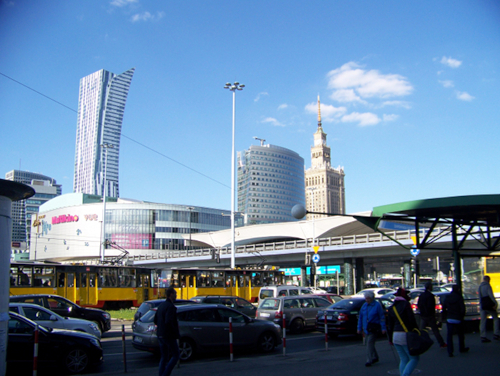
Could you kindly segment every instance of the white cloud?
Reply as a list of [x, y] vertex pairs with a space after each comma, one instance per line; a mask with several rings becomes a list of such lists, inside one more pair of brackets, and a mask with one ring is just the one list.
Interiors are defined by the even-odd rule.
[[357, 95], [353, 89], [342, 89], [334, 91], [331, 95], [330, 98], [339, 102], [356, 102], [367, 103], [363, 100]]
[[445, 57], [443, 56], [440, 62], [443, 64], [448, 66], [452, 68], [458, 68], [462, 63], [462, 61], [457, 60], [450, 57]]
[[443, 87], [447, 88], [451, 88], [454, 87], [454, 82], [451, 80], [438, 80], [439, 83], [443, 85]]
[[456, 93], [458, 99], [464, 101], [471, 101], [476, 98], [472, 96], [466, 92], [462, 92], [458, 91]]
[[[343, 90], [351, 90], [358, 96], [362, 98], [373, 98], [371, 97], [385, 98], [409, 95], [413, 91], [413, 87], [404, 76], [396, 74], [383, 74], [376, 70], [364, 70], [361, 66], [354, 62], [350, 62], [345, 64], [341, 67], [331, 71], [327, 75], [329, 81], [327, 87], [336, 91]], [[338, 95], [340, 98], [347, 99], [347, 95], [337, 94], [334, 92], [332, 96]]]
[[278, 106], [278, 110], [286, 109], [288, 106], [287, 104], [282, 104]]
[[164, 17], [166, 13], [162, 12], [157, 12], [157, 15], [153, 15], [149, 12], [147, 11], [140, 14], [136, 14], [132, 16], [131, 21], [135, 23], [135, 22], [144, 21], [156, 21]]
[[266, 92], [260, 92], [254, 100], [254, 102], [256, 102], [260, 100], [261, 96], [266, 96], [270, 95]]
[[268, 117], [263, 120], [262, 119], [262, 123], [270, 123], [274, 126], [279, 126], [284, 127], [285, 125], [281, 123], [276, 119], [271, 117]]
[[395, 100], [393, 101], [385, 101], [383, 102], [381, 107], [390, 106], [401, 107], [406, 109], [410, 109], [411, 108], [411, 104], [410, 103], [406, 101], [401, 101]]
[[359, 127], [360, 126], [365, 126], [374, 125], [378, 124], [381, 120], [376, 114], [372, 113], [362, 113], [354, 112], [350, 114], [348, 114], [343, 116], [341, 120], [343, 122], [358, 122]]
[[137, 0], [114, 0], [110, 2], [110, 5], [118, 7], [123, 7], [129, 5], [127, 4], [137, 3]]
[[393, 114], [383, 114], [383, 121], [387, 122], [388, 121], [394, 121], [398, 119], [399, 117], [399, 115]]
[[[326, 122], [331, 122], [335, 120], [335, 118], [339, 118], [348, 111], [345, 107], [335, 107], [332, 105], [327, 105], [322, 103], [320, 104], [322, 120]], [[305, 106], [305, 110], [309, 113], [313, 113], [317, 114], [318, 109], [317, 107], [317, 103], [310, 103]]]

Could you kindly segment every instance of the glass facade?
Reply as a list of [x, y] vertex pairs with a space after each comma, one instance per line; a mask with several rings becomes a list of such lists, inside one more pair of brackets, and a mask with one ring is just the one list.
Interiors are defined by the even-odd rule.
[[238, 152], [238, 211], [246, 213], [246, 224], [256, 224], [291, 221], [295, 221], [291, 214], [292, 207], [297, 204], [305, 205], [304, 168], [304, 159], [294, 152], [288, 149], [272, 145], [264, 145], [258, 146], [254, 145], [244, 152]]

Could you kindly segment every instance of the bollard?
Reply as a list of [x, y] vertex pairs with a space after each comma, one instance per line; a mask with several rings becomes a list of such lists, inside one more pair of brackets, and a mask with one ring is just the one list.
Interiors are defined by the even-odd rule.
[[286, 316], [283, 312], [283, 355], [286, 356], [286, 325], [285, 316]]
[[326, 311], [324, 315], [324, 319], [325, 337], [325, 350], [328, 351], [328, 331], [327, 318]]
[[38, 360], [38, 342], [39, 332], [39, 328], [38, 324], [35, 324], [34, 339], [34, 346], [33, 365], [33, 376], [37, 376]]
[[122, 325], [122, 339], [123, 357], [124, 369], [124, 373], [127, 373], [127, 367], [126, 354], [126, 350], [125, 333], [125, 325]]
[[233, 336], [232, 323], [232, 319], [233, 318], [229, 317], [229, 333], [230, 351], [230, 360], [232, 363], [233, 359]]

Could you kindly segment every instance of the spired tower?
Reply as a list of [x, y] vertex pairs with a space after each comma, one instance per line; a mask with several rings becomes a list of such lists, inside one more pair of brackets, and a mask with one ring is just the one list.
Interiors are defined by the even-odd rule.
[[[328, 147], [326, 141], [327, 135], [323, 130], [321, 120], [320, 98], [318, 94], [318, 126], [317, 130], [314, 134], [314, 144], [311, 148], [311, 167], [305, 171], [306, 207], [307, 211], [340, 214], [345, 214], [345, 190], [344, 179], [345, 175], [343, 167], [331, 168], [331, 160], [330, 147]], [[322, 215], [316, 215], [308, 214], [307, 219], [322, 217]]]

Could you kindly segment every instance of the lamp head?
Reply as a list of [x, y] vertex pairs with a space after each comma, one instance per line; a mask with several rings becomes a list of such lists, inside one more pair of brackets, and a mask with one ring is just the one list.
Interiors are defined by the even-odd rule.
[[293, 206], [291, 212], [292, 216], [297, 219], [302, 219], [307, 213], [307, 212], [304, 206], [300, 204], [296, 204], [298, 205]]

